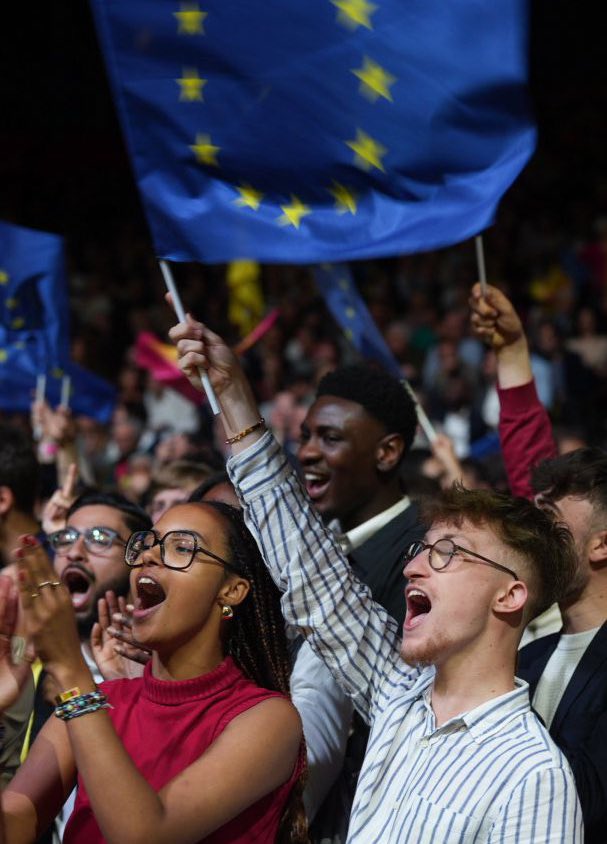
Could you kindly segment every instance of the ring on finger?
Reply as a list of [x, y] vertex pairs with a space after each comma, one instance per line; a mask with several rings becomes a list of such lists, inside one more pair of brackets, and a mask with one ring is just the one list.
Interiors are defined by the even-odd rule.
[[38, 589], [42, 589], [44, 587], [49, 586], [53, 588], [55, 588], [61, 586], [61, 581], [43, 581], [45, 582], [38, 583], [37, 586]]

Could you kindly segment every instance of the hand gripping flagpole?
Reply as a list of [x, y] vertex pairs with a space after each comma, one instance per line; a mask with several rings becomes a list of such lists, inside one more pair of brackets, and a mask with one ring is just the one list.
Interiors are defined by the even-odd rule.
[[[167, 289], [171, 295], [174, 308], [180, 322], [186, 322], [186, 315], [170, 269], [166, 261], [160, 259], [159, 264]], [[213, 413], [219, 415], [221, 411], [207, 372], [203, 369], [199, 367], [198, 369], [202, 384]]]

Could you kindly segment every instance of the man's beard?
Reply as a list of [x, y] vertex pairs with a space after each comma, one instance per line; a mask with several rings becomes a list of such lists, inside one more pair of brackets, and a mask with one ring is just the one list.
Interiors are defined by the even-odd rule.
[[102, 586], [93, 581], [94, 591], [94, 597], [90, 607], [85, 616], [76, 614], [77, 627], [79, 634], [81, 640], [89, 640], [93, 626], [98, 620], [97, 603], [100, 598], [104, 598], [107, 591], [113, 591], [117, 597], [126, 596], [129, 590], [129, 580], [127, 575], [126, 579], [123, 577], [117, 577], [107, 582]]
[[435, 665], [441, 656], [445, 656], [449, 642], [448, 637], [443, 634], [435, 636], [416, 645], [407, 643], [406, 634], [402, 642], [400, 653], [402, 659], [409, 665], [422, 668]]

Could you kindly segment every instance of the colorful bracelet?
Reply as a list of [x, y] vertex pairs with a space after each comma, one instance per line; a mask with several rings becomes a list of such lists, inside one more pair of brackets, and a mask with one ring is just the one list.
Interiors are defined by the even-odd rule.
[[257, 422], [250, 426], [246, 428], [234, 436], [229, 438], [225, 440], [225, 443], [231, 445], [242, 440], [246, 436], [261, 427], [265, 427], [266, 425], [265, 420], [262, 416]]
[[[81, 715], [88, 714], [103, 709], [107, 709], [111, 708], [106, 695], [97, 689], [93, 692], [73, 695], [55, 707], [55, 716], [64, 721], [70, 720]], [[61, 696], [65, 696], [79, 690], [73, 688]]]

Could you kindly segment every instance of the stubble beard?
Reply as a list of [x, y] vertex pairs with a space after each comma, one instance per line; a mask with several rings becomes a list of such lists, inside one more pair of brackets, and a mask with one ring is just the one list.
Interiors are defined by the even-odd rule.
[[423, 668], [435, 665], [439, 662], [441, 657], [445, 654], [450, 641], [445, 634], [438, 634], [433, 636], [418, 643], [411, 641], [408, 643], [406, 633], [401, 645], [400, 656], [408, 665]]

